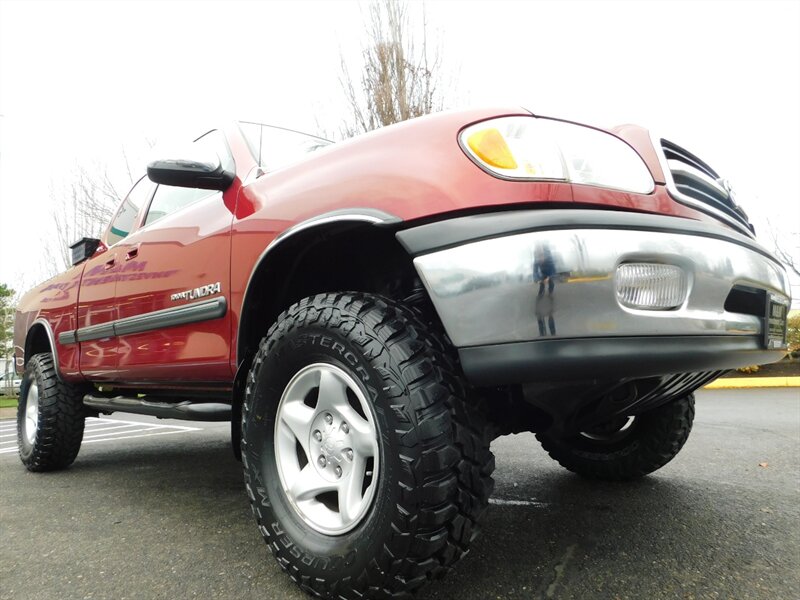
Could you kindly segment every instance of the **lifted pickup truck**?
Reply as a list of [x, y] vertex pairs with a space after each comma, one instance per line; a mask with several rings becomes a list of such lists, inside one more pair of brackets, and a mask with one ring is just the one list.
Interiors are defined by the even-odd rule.
[[305, 590], [325, 598], [401, 598], [444, 573], [468, 551], [491, 493], [494, 462], [489, 443], [498, 435], [531, 430], [560, 465], [589, 478], [627, 480], [658, 470], [678, 453], [689, 435], [694, 414], [693, 391], [730, 368], [777, 361], [784, 355], [789, 287], [786, 272], [760, 244], [725, 180], [692, 153], [635, 125], [604, 130], [537, 116], [517, 107], [436, 114], [400, 124], [339, 144], [265, 125], [240, 121], [207, 133], [182, 150], [153, 161], [119, 207], [102, 240], [84, 239], [73, 246], [74, 267], [29, 292], [20, 303], [15, 325], [16, 363], [22, 379], [18, 432], [21, 461], [33, 472], [67, 467], [78, 455], [86, 416], [120, 411], [174, 418], [231, 421], [234, 450], [241, 457], [248, 494], [261, 533], [284, 570]]

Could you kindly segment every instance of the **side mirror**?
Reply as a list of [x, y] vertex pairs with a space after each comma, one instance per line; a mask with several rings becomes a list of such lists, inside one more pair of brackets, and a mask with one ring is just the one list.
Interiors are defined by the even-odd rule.
[[213, 151], [202, 149], [195, 145], [190, 145], [174, 152], [169, 156], [152, 160], [147, 167], [147, 174], [150, 180], [156, 183], [180, 187], [195, 188], [224, 191], [229, 187], [236, 175], [223, 167], [219, 158]]

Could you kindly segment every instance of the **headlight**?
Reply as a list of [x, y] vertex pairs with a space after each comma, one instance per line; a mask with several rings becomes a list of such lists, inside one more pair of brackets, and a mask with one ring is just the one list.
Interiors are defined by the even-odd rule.
[[654, 181], [642, 158], [626, 143], [613, 135], [587, 127], [544, 118], [524, 117], [501, 117], [476, 124], [464, 129], [460, 135], [461, 146], [476, 163], [492, 174], [503, 178], [525, 180], [556, 180], [604, 187], [639, 193], [651, 193], [654, 188]]

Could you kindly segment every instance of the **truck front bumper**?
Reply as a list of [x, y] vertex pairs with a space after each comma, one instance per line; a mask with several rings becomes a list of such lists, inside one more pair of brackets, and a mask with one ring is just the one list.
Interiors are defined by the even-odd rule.
[[[474, 384], [489, 385], [575, 378], [636, 377], [717, 370], [778, 361], [785, 353], [785, 323], [775, 322], [769, 335], [769, 308], [785, 315], [789, 302], [789, 282], [783, 267], [753, 240], [723, 227], [672, 217], [624, 212], [568, 209], [564, 210], [521, 211], [457, 218], [398, 232], [398, 238], [414, 256], [414, 263], [449, 337], [459, 351], [465, 373]], [[666, 265], [677, 275], [673, 306], [657, 309], [630, 305], [621, 290], [620, 265]], [[647, 297], [647, 277], [640, 283]], [[658, 276], [649, 282], [658, 285]]]

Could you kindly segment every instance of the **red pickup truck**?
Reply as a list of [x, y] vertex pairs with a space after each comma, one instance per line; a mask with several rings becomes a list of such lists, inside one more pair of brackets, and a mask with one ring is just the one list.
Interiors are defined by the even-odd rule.
[[22, 379], [18, 425], [20, 459], [33, 472], [67, 467], [78, 455], [86, 416], [118, 411], [196, 420], [231, 420], [234, 449], [241, 456], [248, 494], [262, 535], [284, 570], [305, 590], [326, 598], [401, 598], [444, 573], [467, 552], [492, 490], [492, 438], [513, 432], [534, 431], [549, 454], [566, 468], [589, 478], [624, 480], [646, 475], [667, 463], [685, 443], [694, 417], [693, 391], [733, 367], [778, 361], [784, 354], [789, 283], [781, 264], [759, 244], [727, 181], [696, 155], [635, 125], [606, 130], [534, 115], [520, 107], [438, 113], [335, 144], [285, 129], [247, 122], [232, 123], [154, 161], [124, 199], [101, 240], [83, 238], [72, 247], [74, 267], [30, 291], [20, 302], [15, 324], [16, 363]]

